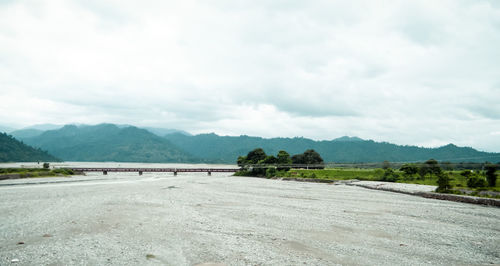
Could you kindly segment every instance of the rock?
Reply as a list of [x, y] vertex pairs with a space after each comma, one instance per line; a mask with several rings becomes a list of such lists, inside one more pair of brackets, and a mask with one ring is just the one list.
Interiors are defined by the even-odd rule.
[[13, 259], [12, 258], [11, 263], [15, 263], [19, 262], [19, 259]]

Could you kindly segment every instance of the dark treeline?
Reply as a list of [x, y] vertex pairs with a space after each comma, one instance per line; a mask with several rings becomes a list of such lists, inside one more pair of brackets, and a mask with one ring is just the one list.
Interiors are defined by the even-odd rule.
[[266, 154], [262, 148], [257, 148], [247, 153], [247, 156], [239, 156], [236, 163], [241, 167], [241, 171], [236, 175], [265, 176], [271, 177], [276, 175], [277, 171], [287, 171], [291, 168], [299, 168], [320, 169], [324, 169], [324, 162], [319, 153], [311, 149], [307, 150], [301, 154], [296, 154], [292, 156], [287, 152], [282, 150], [278, 152], [276, 156]]

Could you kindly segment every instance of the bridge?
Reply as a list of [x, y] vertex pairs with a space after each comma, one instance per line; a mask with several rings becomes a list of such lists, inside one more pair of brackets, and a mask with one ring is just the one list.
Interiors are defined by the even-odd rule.
[[140, 176], [145, 172], [172, 172], [175, 176], [180, 172], [207, 172], [209, 176], [213, 172], [234, 173], [240, 170], [237, 168], [67, 168], [77, 172], [102, 172], [104, 176], [109, 172], [138, 172]]

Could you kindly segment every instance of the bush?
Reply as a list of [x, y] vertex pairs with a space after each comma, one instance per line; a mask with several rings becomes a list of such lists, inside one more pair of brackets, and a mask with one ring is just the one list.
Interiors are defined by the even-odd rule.
[[396, 182], [399, 176], [399, 175], [390, 168], [387, 168], [384, 172], [384, 173], [381, 180], [383, 181], [390, 182]]
[[479, 174], [473, 174], [475, 175], [470, 175], [467, 179], [467, 185], [469, 188], [473, 188], [484, 187], [487, 185], [486, 181], [483, 177], [478, 175]]
[[276, 168], [272, 167], [269, 167], [266, 171], [266, 177], [270, 178], [276, 176]]
[[447, 173], [443, 172], [439, 172], [436, 174], [438, 178], [437, 183], [438, 183], [438, 187], [436, 190], [436, 192], [448, 192], [451, 190], [452, 186], [450, 183], [451, 179]]
[[50, 165], [50, 164], [46, 162], [44, 163], [43, 164], [43, 168], [45, 169], [49, 169]]
[[489, 164], [485, 166], [486, 170], [486, 177], [488, 184], [490, 187], [494, 187], [496, 186], [496, 182], [497, 176], [495, 173], [497, 169], [498, 165], [490, 164]]

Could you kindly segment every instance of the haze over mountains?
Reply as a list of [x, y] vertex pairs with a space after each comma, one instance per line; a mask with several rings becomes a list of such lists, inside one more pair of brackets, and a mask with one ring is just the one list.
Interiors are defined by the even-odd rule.
[[156, 128], [148, 128], [144, 129], [127, 125], [101, 124], [96, 126], [80, 125], [68, 125], [51, 130], [45, 130], [37, 128], [29, 128], [10, 132], [13, 136], [34, 147], [40, 148], [63, 160], [70, 161], [112, 161], [135, 162], [178, 162], [235, 163], [238, 156], [245, 155], [251, 150], [258, 147], [263, 148], [267, 154], [275, 154], [280, 150], [285, 150], [292, 154], [301, 153], [308, 149], [314, 149], [319, 152], [326, 162], [380, 162], [386, 160], [394, 162], [403, 162], [424, 161], [431, 158], [441, 161], [460, 162], [464, 161], [471, 162], [500, 162], [500, 153], [491, 153], [483, 152], [467, 147], [458, 147], [452, 144], [437, 148], [424, 148], [413, 146], [404, 146], [347, 136], [327, 141], [316, 141], [305, 138], [265, 138], [245, 136], [219, 136], [213, 133], [194, 135], [179, 130]]

